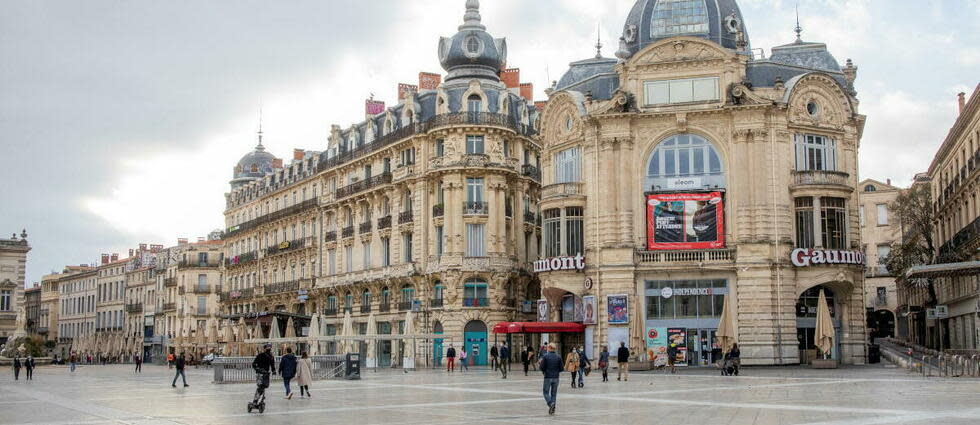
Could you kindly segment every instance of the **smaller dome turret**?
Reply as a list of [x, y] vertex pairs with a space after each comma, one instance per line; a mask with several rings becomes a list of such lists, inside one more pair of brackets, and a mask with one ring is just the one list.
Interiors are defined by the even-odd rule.
[[441, 37], [439, 44], [439, 55], [440, 63], [447, 72], [446, 82], [463, 78], [479, 78], [499, 82], [499, 72], [506, 62], [507, 53], [506, 40], [493, 38], [482, 24], [478, 0], [467, 0], [463, 24], [458, 28], [460, 32], [449, 38]]
[[243, 156], [235, 167], [231, 184], [233, 189], [240, 187], [252, 181], [259, 179], [274, 171], [275, 156], [266, 151], [262, 143], [262, 133], [260, 129], [259, 133], [258, 144], [253, 151]]

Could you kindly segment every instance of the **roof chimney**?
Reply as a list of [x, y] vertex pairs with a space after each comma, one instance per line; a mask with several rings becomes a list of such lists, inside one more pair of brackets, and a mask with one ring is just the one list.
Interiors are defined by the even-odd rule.
[[441, 76], [440, 74], [425, 72], [419, 72], [419, 82], [418, 86], [420, 91], [432, 90], [436, 90], [441, 82]]
[[101, 253], [101, 264], [104, 265], [109, 263], [109, 258], [110, 258], [109, 254], [107, 254], [103, 253], [102, 255]]
[[520, 87], [520, 68], [511, 68], [501, 71], [500, 76], [502, 81], [508, 89], [516, 88]]
[[110, 262], [114, 262], [118, 261], [119, 257], [119, 254], [117, 253], [112, 253], [110, 257]]
[[198, 236], [200, 237], [197, 237], [197, 241], [198, 243], [203, 242], [205, 242], [205, 239], [206, 238]]
[[533, 102], [533, 83], [520, 83], [520, 96], [524, 98], [528, 101]]
[[184, 245], [188, 243], [188, 239], [186, 238], [178, 238], [177, 243], [178, 241], [178, 245]]
[[129, 254], [127, 258], [130, 258], [134, 256], [134, 249], [129, 249]]
[[293, 161], [300, 161], [304, 159], [305, 155], [305, 151], [302, 149], [295, 148], [294, 151]]
[[960, 92], [958, 95], [959, 112], [961, 115], [966, 106], [966, 95], [964, 92]]

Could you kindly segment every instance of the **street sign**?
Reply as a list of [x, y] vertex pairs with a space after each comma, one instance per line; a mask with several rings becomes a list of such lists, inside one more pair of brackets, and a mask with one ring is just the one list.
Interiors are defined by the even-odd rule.
[[937, 305], [935, 309], [935, 314], [937, 319], [944, 319], [949, 317], [949, 313], [948, 306], [944, 305]]
[[936, 313], [936, 309], [931, 308], [927, 308], [926, 311], [926, 319], [929, 320], [934, 320], [937, 318]]

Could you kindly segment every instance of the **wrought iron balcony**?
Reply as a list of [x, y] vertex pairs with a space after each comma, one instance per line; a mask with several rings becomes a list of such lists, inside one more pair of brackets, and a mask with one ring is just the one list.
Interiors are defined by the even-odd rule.
[[336, 308], [325, 308], [322, 313], [326, 316], [336, 316], [338, 313], [338, 309]]
[[188, 261], [182, 260], [178, 262], [177, 267], [178, 269], [195, 268], [214, 268], [221, 267], [219, 263], [204, 261]]
[[404, 211], [399, 214], [398, 223], [401, 224], [409, 223], [413, 221], [413, 216], [412, 211]]
[[310, 279], [300, 279], [296, 280], [265, 285], [264, 295], [299, 291], [303, 285], [303, 283], [310, 281]]
[[372, 310], [372, 306], [369, 304], [362, 304], [360, 308], [360, 312], [363, 313], [370, 313]]
[[539, 169], [535, 166], [530, 164], [524, 164], [522, 167], [522, 174], [531, 178], [539, 182], [541, 178], [541, 173]]
[[133, 303], [129, 304], [126, 304], [126, 312], [129, 313], [139, 313], [143, 311], [143, 304], [141, 303]]
[[234, 266], [247, 264], [254, 261], [258, 259], [258, 251], [252, 251], [247, 253], [242, 254], [225, 259], [225, 266]]
[[405, 301], [399, 302], [398, 306], [400, 311], [407, 311], [412, 309], [413, 301], [409, 300], [411, 301]]
[[373, 230], [372, 227], [372, 222], [368, 221], [369, 222], [360, 223], [358, 231], [361, 234], [369, 233]]
[[488, 215], [488, 202], [463, 202], [463, 215]]
[[485, 307], [489, 306], [489, 298], [463, 298], [463, 307]]
[[171, 287], [176, 287], [177, 285], [177, 281], [176, 277], [168, 277], [170, 278], [165, 278], [163, 279], [164, 287], [170, 288]]
[[191, 292], [194, 294], [208, 294], [212, 293], [212, 289], [208, 286], [200, 286], [196, 285], [191, 288]]
[[391, 183], [392, 179], [392, 175], [388, 172], [383, 173], [363, 180], [358, 181], [337, 189], [336, 194], [336, 198], [339, 199], [347, 197], [381, 185]]
[[290, 241], [284, 241], [274, 245], [266, 248], [266, 255], [269, 256], [292, 251], [297, 250], [303, 248], [307, 245], [307, 238], [301, 238]]
[[435, 299], [431, 299], [430, 302], [430, 307], [433, 308], [442, 308], [444, 305], [444, 299], [442, 298], [437, 298]]
[[391, 228], [392, 222], [392, 216], [388, 215], [378, 219], [377, 224], [378, 230]]
[[432, 210], [432, 216], [435, 217], [440, 217], [444, 216], [444, 204], [440, 203], [440, 204], [433, 205]]
[[329, 231], [325, 233], [324, 241], [329, 242], [335, 242], [337, 239], [337, 232], [335, 231]]
[[531, 211], [524, 211], [524, 222], [532, 224], [535, 223], [535, 213]]
[[342, 237], [345, 238], [349, 238], [354, 236], [354, 226], [349, 226], [342, 229]]
[[176, 303], [171, 302], [169, 303], [164, 303], [163, 306], [163, 311], [175, 311], [176, 309]]
[[318, 206], [318, 199], [314, 198], [264, 215], [235, 226], [229, 227], [224, 233], [225, 239], [242, 231], [257, 227], [262, 224], [277, 220]]
[[566, 183], [560, 183], [548, 185], [542, 188], [541, 196], [541, 200], [549, 198], [575, 196], [585, 196], [584, 183], [574, 182], [568, 182]]
[[817, 185], [827, 185], [848, 187], [852, 187], [849, 181], [849, 174], [844, 172], [834, 171], [810, 170], [805, 171], [793, 171], [794, 181], [794, 186]]
[[383, 302], [379, 304], [378, 312], [389, 312], [391, 308], [391, 307], [390, 303], [384, 302]]
[[243, 300], [247, 300], [253, 298], [254, 294], [254, 288], [245, 288], [247, 289], [236, 290], [232, 290], [228, 292], [220, 294], [220, 300], [223, 302]]

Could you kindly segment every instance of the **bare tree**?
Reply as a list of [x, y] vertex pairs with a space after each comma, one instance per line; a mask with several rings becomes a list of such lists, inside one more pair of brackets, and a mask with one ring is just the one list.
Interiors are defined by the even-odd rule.
[[[913, 266], [934, 264], [939, 262], [934, 240], [934, 230], [931, 192], [928, 185], [916, 185], [911, 188], [899, 194], [889, 208], [893, 215], [899, 218], [902, 228], [902, 240], [893, 244], [889, 254], [885, 261], [886, 267], [891, 274], [899, 277], [899, 281], [903, 281], [906, 272]], [[907, 283], [909, 286], [923, 285], [927, 288], [929, 297], [928, 305], [936, 305], [937, 299], [933, 278], [915, 279]], [[942, 258], [947, 261], [956, 259]]]

